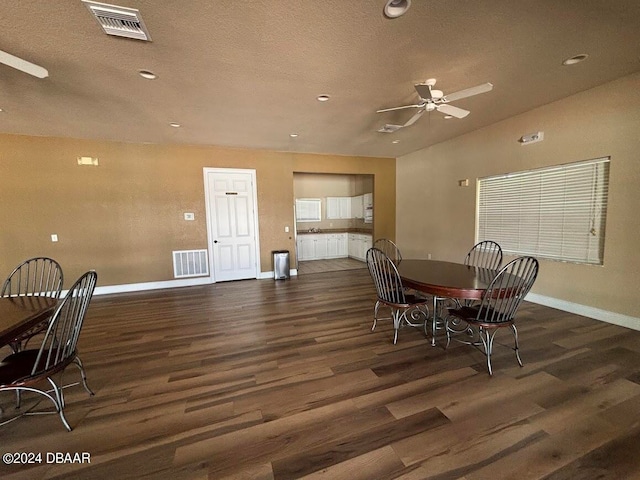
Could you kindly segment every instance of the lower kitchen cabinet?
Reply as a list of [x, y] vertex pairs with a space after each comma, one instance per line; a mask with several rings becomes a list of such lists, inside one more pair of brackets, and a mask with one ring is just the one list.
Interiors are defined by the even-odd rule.
[[362, 261], [366, 261], [366, 251], [372, 246], [372, 236], [365, 234], [355, 234], [339, 233], [321, 234], [299, 234], [296, 242], [297, 250], [297, 257], [299, 261], [352, 257]]

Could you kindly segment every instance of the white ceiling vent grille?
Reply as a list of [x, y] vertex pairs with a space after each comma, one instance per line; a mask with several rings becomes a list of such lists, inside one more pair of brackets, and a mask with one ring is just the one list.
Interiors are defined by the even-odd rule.
[[391, 133], [395, 132], [401, 128], [403, 127], [401, 125], [389, 124], [385, 124], [384, 126], [377, 130], [378, 132], [383, 133]]
[[115, 6], [87, 0], [82, 0], [89, 10], [94, 15], [106, 34], [147, 41], [151, 41], [151, 38], [141, 17], [139, 10], [125, 7]]

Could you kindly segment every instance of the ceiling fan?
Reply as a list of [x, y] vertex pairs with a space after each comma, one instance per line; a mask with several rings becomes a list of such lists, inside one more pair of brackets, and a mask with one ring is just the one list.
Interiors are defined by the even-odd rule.
[[44, 68], [8, 53], [0, 50], [0, 63], [4, 64], [31, 75], [40, 78], [45, 78], [49, 76], [48, 71]]
[[380, 113], [410, 108], [417, 108], [418, 110], [402, 127], [406, 127], [411, 125], [417, 121], [425, 112], [429, 112], [436, 110], [446, 115], [458, 118], [464, 118], [471, 112], [449, 104], [449, 102], [491, 91], [494, 86], [490, 83], [486, 83], [446, 95], [440, 90], [433, 89], [436, 83], [436, 79], [428, 79], [425, 83], [414, 86], [420, 98], [419, 102], [415, 104], [376, 110]]

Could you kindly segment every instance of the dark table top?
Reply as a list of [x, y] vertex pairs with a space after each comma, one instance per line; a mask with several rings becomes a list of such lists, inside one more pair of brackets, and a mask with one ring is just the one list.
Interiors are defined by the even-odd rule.
[[429, 294], [444, 297], [467, 299], [480, 299], [487, 287], [498, 271], [444, 261], [412, 259], [402, 259], [398, 266], [398, 271], [402, 279], [404, 286]]
[[14, 338], [23, 332], [43, 321], [47, 316], [52, 314], [58, 302], [57, 300], [52, 298], [39, 296], [21, 296], [19, 297], [0, 298], [0, 346], [8, 344]]

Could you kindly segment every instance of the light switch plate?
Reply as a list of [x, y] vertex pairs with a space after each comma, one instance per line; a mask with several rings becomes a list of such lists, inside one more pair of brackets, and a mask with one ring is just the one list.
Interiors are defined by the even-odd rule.
[[194, 213], [188, 212], [186, 213], [184, 213], [184, 220], [191, 221], [192, 221], [196, 218], [195, 217]]

